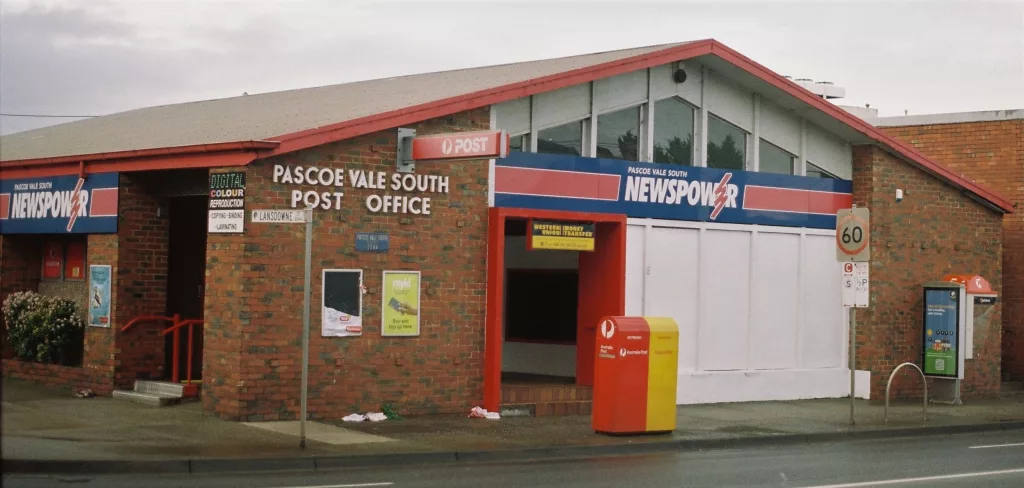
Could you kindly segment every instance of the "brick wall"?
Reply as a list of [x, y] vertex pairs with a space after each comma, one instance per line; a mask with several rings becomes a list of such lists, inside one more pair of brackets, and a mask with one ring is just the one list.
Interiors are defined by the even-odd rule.
[[4, 376], [30, 381], [45, 385], [71, 388], [76, 391], [82, 389], [91, 389], [96, 395], [109, 396], [112, 391], [112, 385], [108, 379], [94, 375], [92, 371], [79, 367], [66, 366], [19, 361], [14, 359], [3, 359]]
[[1000, 300], [1003, 304], [1003, 375], [1024, 381], [1024, 119], [1012, 120], [896, 127], [882, 127], [887, 133], [914, 146], [929, 157], [975, 180], [980, 184], [999, 193], [1016, 205], [1016, 211], [1003, 217], [1003, 288]]
[[[920, 363], [922, 343], [922, 283], [940, 279], [946, 274], [971, 272], [984, 275], [998, 293], [1002, 285], [1001, 260], [1001, 215], [965, 196], [959, 191], [880, 149], [869, 146], [858, 146], [853, 149], [854, 203], [870, 208], [872, 224], [871, 299], [870, 308], [858, 309], [857, 359], [859, 368], [872, 371], [871, 398], [881, 398], [888, 376], [896, 366], [904, 362]], [[981, 327], [975, 331], [974, 359], [967, 360], [962, 388], [964, 396], [987, 395], [998, 392], [1000, 384], [1000, 341], [999, 320], [1002, 304], [998, 303], [993, 309], [989, 328]], [[893, 397], [920, 395], [920, 380], [901, 372], [901, 377], [893, 382]], [[904, 199], [900, 204], [895, 201], [896, 188], [904, 189]]]
[[[340, 209], [316, 210], [313, 250], [309, 400], [311, 418], [338, 418], [354, 412], [379, 411], [385, 402], [404, 414], [464, 412], [482, 399], [482, 359], [485, 309], [486, 257], [487, 161], [468, 161], [418, 164], [416, 175], [449, 175], [450, 192], [409, 195], [431, 197], [431, 215], [371, 213], [365, 206], [369, 194], [406, 194], [402, 191], [353, 188], [347, 170], [395, 171], [396, 131], [390, 130], [250, 164], [247, 168], [246, 209], [289, 208], [291, 190], [334, 191], [321, 186], [276, 184], [272, 182], [273, 164], [345, 168], [346, 181]], [[207, 409], [223, 417], [252, 420], [297, 419], [300, 391], [304, 226], [295, 224], [247, 224], [245, 235], [210, 234], [208, 244], [203, 400]], [[363, 332], [361, 337], [321, 338], [321, 272], [333, 268], [363, 269]], [[381, 336], [381, 283], [383, 270], [421, 270], [421, 336], [389, 339]], [[422, 134], [486, 128], [490, 117], [486, 108], [413, 125]], [[356, 231], [389, 232], [390, 253], [354, 253]]]
[[[12, 293], [23, 291], [37, 291], [41, 275], [41, 241], [37, 236], [25, 235], [0, 235], [0, 304]], [[0, 341], [2, 341], [2, 357], [6, 359], [14, 357], [14, 352], [7, 340], [6, 324], [2, 313], [0, 313]]]

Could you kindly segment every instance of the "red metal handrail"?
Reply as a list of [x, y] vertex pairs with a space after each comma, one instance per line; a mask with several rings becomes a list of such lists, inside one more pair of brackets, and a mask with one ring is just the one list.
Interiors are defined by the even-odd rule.
[[[188, 325], [187, 375], [186, 384], [191, 385], [192, 377], [193, 349], [193, 330], [195, 325], [203, 325], [204, 321], [201, 319], [188, 319], [186, 320], [176, 320], [174, 324], [160, 333], [165, 336], [173, 331], [172, 377], [172, 381], [177, 384], [180, 380], [180, 366], [179, 362], [180, 340], [180, 329]], [[176, 314], [174, 318], [179, 318]]]
[[140, 323], [158, 321], [176, 322], [181, 318], [177, 314], [171, 317], [155, 315], [143, 316], [136, 317], [127, 323], [121, 330], [121, 332], [125, 332], [136, 325]]

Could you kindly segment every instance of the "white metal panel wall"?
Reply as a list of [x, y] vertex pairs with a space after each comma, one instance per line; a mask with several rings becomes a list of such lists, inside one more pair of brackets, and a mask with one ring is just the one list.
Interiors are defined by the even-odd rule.
[[844, 179], [852, 179], [852, 150], [849, 144], [839, 139], [820, 128], [808, 122], [806, 126], [806, 137], [807, 151], [806, 160]]
[[799, 347], [799, 368], [819, 368], [840, 367], [846, 364], [845, 355], [847, 340], [845, 334], [845, 325], [840, 284], [841, 266], [835, 259], [835, 240], [833, 236], [804, 236], [803, 246], [805, 250], [802, 265], [801, 301], [802, 307]]
[[[654, 227], [649, 229], [651, 238], [644, 242], [644, 228], [631, 226], [632, 238], [627, 230], [627, 257], [634, 241], [640, 244], [634, 247], [646, 246], [647, 263], [658, 263], [647, 267], [646, 283], [638, 287], [641, 291], [641, 307], [631, 306], [627, 297], [627, 310], [640, 309], [639, 315], [663, 316], [674, 317], [679, 328], [679, 345], [678, 362], [680, 370], [697, 370], [698, 349], [698, 281], [699, 231], [695, 229], [685, 229]], [[644, 301], [648, 304], [644, 312]], [[627, 288], [629, 272], [627, 268]], [[631, 296], [635, 296], [635, 292], [630, 291]]]
[[753, 236], [754, 244], [752, 251], [753, 261], [751, 281], [752, 285], [750, 317], [750, 369], [779, 369], [796, 367], [798, 324], [800, 313], [800, 304], [798, 299], [800, 267], [800, 234], [758, 232]]
[[644, 284], [646, 271], [645, 262], [644, 235], [644, 228], [640, 226], [627, 226], [627, 242], [638, 242], [642, 245], [627, 246], [626, 257], [626, 314], [632, 316], [643, 316]]
[[752, 93], [744, 91], [730, 83], [719, 74], [709, 71], [705, 86], [706, 108], [713, 114], [743, 129], [749, 133], [753, 133], [753, 100]]
[[647, 97], [647, 70], [640, 70], [594, 81], [594, 90], [595, 108], [599, 113], [615, 109], [638, 105], [645, 101]]
[[495, 113], [496, 126], [513, 134], [526, 133], [530, 131], [530, 97], [525, 97], [494, 105], [492, 109]]
[[762, 98], [760, 112], [759, 128], [761, 137], [795, 155], [800, 155], [800, 137], [801, 127], [799, 118], [789, 113], [785, 112], [782, 108], [775, 105]]
[[546, 92], [534, 95], [534, 128], [541, 129], [589, 117], [591, 111], [590, 94], [590, 84], [582, 84], [564, 88], [550, 92]]
[[682, 69], [686, 72], [687, 78], [683, 84], [676, 83], [673, 79], [673, 71], [674, 67], [670, 64], [654, 67], [650, 69], [651, 83], [651, 98], [657, 100], [677, 95], [696, 107], [700, 107], [702, 102], [701, 97], [701, 69], [699, 64], [690, 62], [679, 63]]
[[[699, 291], [701, 308], [700, 321], [698, 328], [698, 368], [703, 371], [746, 369], [748, 365], [748, 327], [750, 248], [750, 233], [719, 230], [705, 230], [700, 249], [700, 278]], [[653, 266], [659, 266], [663, 263], [648, 263]]]

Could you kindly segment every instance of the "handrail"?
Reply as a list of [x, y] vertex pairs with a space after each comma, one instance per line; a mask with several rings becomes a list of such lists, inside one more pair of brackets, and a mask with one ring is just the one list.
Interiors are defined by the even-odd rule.
[[202, 319], [189, 319], [187, 320], [179, 321], [170, 327], [161, 332], [162, 335], [166, 335], [171, 332], [182, 328], [185, 326], [198, 325], [202, 325], [205, 321]]
[[156, 315], [151, 315], [147, 316], [140, 316], [133, 319], [126, 324], [120, 331], [125, 332], [139, 323], [157, 321], [165, 321], [175, 323], [178, 319], [178, 315], [171, 317]]
[[889, 396], [891, 383], [896, 373], [905, 366], [911, 366], [921, 374], [924, 389], [923, 408], [923, 421], [927, 423], [927, 416], [928, 390], [926, 377], [920, 367], [911, 362], [906, 362], [896, 367], [892, 372], [889, 377], [886, 388], [885, 405], [885, 411], [884, 422], [887, 423], [888, 419]]
[[180, 329], [186, 326], [188, 327], [188, 343], [186, 383], [191, 385], [192, 377], [193, 349], [193, 336], [194, 326], [204, 324], [204, 319], [195, 319], [179, 320], [179, 316], [175, 314], [175, 324], [161, 332], [162, 336], [173, 332], [172, 381], [177, 384], [180, 380], [180, 367], [179, 362], [180, 340]]

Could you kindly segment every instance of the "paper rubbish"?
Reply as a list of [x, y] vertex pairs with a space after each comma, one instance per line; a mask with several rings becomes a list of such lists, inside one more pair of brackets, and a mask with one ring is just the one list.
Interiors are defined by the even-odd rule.
[[488, 412], [487, 410], [477, 406], [472, 408], [469, 415], [470, 418], [500, 419], [500, 415], [496, 412]]

